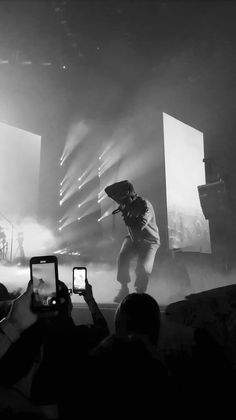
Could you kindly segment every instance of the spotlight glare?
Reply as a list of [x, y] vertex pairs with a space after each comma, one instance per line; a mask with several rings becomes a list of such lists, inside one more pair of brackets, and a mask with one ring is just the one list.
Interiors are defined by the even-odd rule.
[[80, 217], [78, 217], [77, 220], [80, 221]]
[[78, 208], [82, 207], [80, 206], [82, 205], [78, 204]]
[[79, 176], [78, 181], [81, 181], [81, 177], [80, 178]]

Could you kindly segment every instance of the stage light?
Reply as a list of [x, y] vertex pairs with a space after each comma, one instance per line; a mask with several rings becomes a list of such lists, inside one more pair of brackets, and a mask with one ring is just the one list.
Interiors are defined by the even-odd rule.
[[62, 201], [63, 200], [59, 201], [60, 206], [62, 206]]
[[77, 219], [79, 222], [81, 218], [79, 217]]
[[66, 70], [66, 66], [64, 64], [62, 67], [63, 70]]
[[78, 208], [82, 207], [80, 206], [82, 205], [78, 204]]
[[101, 160], [101, 156], [99, 156], [99, 160]]
[[63, 165], [63, 161], [61, 161], [60, 164], [61, 167]]
[[81, 177], [80, 178], [79, 176], [78, 181], [81, 181]]
[[32, 61], [30, 60], [29, 60], [22, 61], [22, 64], [25, 65], [31, 65], [32, 63]]
[[101, 218], [99, 218], [98, 221], [99, 223], [101, 220]]
[[99, 203], [106, 198], [106, 195], [102, 196], [101, 198], [99, 198], [97, 202]]
[[60, 196], [64, 195], [63, 194], [62, 190], [61, 192], [60, 190]]
[[61, 231], [62, 229], [62, 227], [59, 227], [58, 230]]
[[100, 192], [99, 190], [98, 197], [100, 197], [103, 193], [104, 195], [104, 190], [103, 188]]

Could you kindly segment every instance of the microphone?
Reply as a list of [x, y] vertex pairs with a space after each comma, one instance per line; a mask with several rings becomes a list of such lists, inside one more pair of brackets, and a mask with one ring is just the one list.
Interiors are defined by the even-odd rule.
[[120, 206], [112, 212], [112, 215], [114, 215], [122, 211]]

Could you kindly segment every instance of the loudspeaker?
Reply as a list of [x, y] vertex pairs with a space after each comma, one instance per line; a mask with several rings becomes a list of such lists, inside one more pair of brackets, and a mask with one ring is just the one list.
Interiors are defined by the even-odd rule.
[[201, 207], [204, 215], [205, 219], [209, 219], [215, 216], [222, 216], [227, 213], [229, 208], [228, 205], [228, 195], [226, 189], [225, 184], [223, 180], [218, 180], [220, 181], [210, 183], [203, 185], [197, 186], [198, 190]]

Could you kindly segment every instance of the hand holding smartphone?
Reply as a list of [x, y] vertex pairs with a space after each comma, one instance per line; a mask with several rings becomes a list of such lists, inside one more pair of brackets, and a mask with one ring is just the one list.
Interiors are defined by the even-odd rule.
[[58, 288], [58, 262], [56, 256], [41, 256], [39, 257], [34, 257], [30, 259], [30, 274], [33, 286], [33, 289], [31, 307], [32, 311], [37, 313], [54, 310], [57, 310], [59, 305]]
[[87, 268], [85, 267], [74, 267], [73, 270], [73, 293], [78, 294], [80, 294], [84, 292], [86, 288], [87, 272]]

